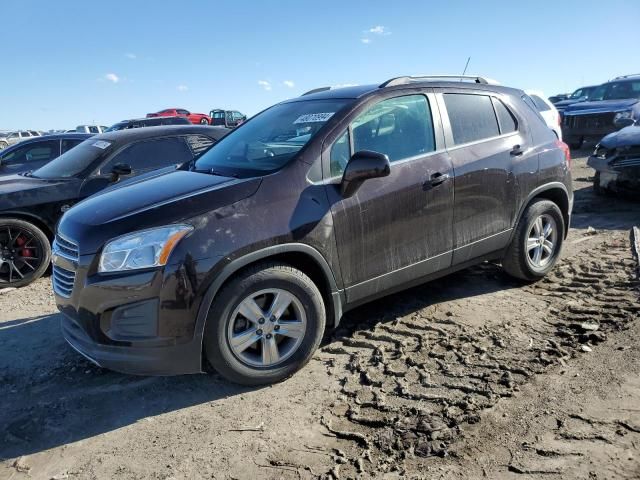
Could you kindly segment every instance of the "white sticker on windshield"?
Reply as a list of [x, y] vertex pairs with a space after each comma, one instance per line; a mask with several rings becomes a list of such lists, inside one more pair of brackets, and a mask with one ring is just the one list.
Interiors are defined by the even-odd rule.
[[333, 116], [335, 112], [331, 112], [327, 113], [322, 113], [308, 114], [302, 115], [297, 119], [293, 122], [294, 124], [307, 123], [321, 122], [325, 122]]
[[111, 143], [109, 142], [100, 140], [93, 143], [92, 146], [94, 146], [103, 150], [110, 146]]

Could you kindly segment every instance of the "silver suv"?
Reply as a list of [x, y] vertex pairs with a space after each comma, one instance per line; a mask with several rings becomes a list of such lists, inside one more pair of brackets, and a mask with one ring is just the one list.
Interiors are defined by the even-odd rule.
[[35, 137], [41, 136], [41, 133], [36, 131], [14, 131], [16, 132], [11, 132], [0, 134], [0, 150], [5, 148], [9, 146], [20, 142], [23, 140]]

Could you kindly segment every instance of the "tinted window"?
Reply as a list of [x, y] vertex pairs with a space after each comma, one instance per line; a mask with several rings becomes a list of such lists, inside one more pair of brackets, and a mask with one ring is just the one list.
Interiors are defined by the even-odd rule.
[[199, 155], [210, 148], [215, 142], [210, 138], [206, 136], [202, 135], [190, 135], [186, 137], [187, 143], [194, 157]]
[[99, 132], [98, 128], [94, 126], [90, 126], [89, 129], [89, 133], [99, 133]]
[[223, 111], [215, 111], [213, 114], [213, 118], [220, 119], [224, 119], [225, 117], [225, 112]]
[[493, 98], [494, 105], [498, 119], [501, 133], [504, 134], [513, 132], [517, 130], [517, 123], [513, 115], [500, 99]]
[[499, 135], [498, 123], [495, 114], [490, 97], [485, 95], [465, 94], [444, 94], [444, 99], [450, 122], [454, 141], [455, 144], [462, 144], [493, 137]]
[[58, 156], [59, 141], [51, 140], [49, 141], [36, 143], [27, 145], [12, 151], [2, 156], [2, 163], [6, 165], [28, 163], [34, 161], [46, 161], [54, 158]]
[[188, 115], [189, 113], [188, 111], [181, 109], [180, 110], [176, 110], [178, 114], [184, 115]]
[[65, 139], [67, 140], [62, 140], [62, 153], [64, 153], [74, 147], [80, 144], [83, 140], [81, 139]]
[[133, 144], [126, 148], [100, 168], [100, 174], [109, 173], [115, 164], [120, 163], [130, 165], [133, 171], [137, 172], [159, 168], [175, 164], [183, 163], [192, 159], [191, 153], [184, 140], [180, 137], [164, 138], [144, 141]]
[[531, 94], [530, 97], [533, 101], [535, 104], [537, 109], [541, 112], [550, 110], [550, 107], [545, 103], [543, 99], [542, 99], [538, 96], [534, 94]]
[[19, 138], [19, 133], [15, 132], [11, 133], [8, 137], [9, 138]]
[[546, 122], [539, 112], [535, 103], [528, 95], [524, 94], [521, 97], [523, 101], [531, 110], [542, 122], [546, 123]]

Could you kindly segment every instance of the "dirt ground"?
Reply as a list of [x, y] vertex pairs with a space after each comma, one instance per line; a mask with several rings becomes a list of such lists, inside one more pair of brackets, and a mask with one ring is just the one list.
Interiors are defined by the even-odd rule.
[[564, 247], [563, 260], [548, 278], [533, 285], [521, 285], [507, 278], [495, 264], [484, 264], [349, 312], [342, 325], [304, 370], [282, 384], [260, 389], [238, 388], [214, 374], [165, 378], [127, 376], [99, 369], [74, 352], [62, 339], [48, 277], [22, 289], [0, 292], [0, 479], [285, 478], [363, 478], [640, 479], [640, 280], [637, 259], [633, 256], [631, 228], [640, 224], [640, 201], [593, 196], [584, 151], [574, 153], [574, 184], [576, 199], [572, 229]]

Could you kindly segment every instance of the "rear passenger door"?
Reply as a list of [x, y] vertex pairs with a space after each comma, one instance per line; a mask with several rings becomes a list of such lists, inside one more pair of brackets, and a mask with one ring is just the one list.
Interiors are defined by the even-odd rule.
[[[452, 174], [451, 162], [443, 146], [442, 130], [433, 95], [413, 93], [381, 100], [354, 113], [329, 147], [325, 146], [325, 168], [334, 184], [328, 189], [342, 275], [349, 303], [355, 302], [445, 268], [451, 264], [453, 188], [448, 176]], [[362, 149], [387, 154], [391, 163], [391, 173], [388, 177], [366, 180], [353, 197], [344, 198], [340, 195], [338, 182], [350, 157]]]
[[526, 155], [530, 142], [512, 109], [506, 106], [502, 99], [490, 92], [462, 90], [439, 90], [438, 99], [442, 111], [447, 148], [453, 163], [455, 196], [453, 225], [454, 265], [504, 248], [509, 240], [516, 206], [516, 188], [514, 176], [514, 161]]

